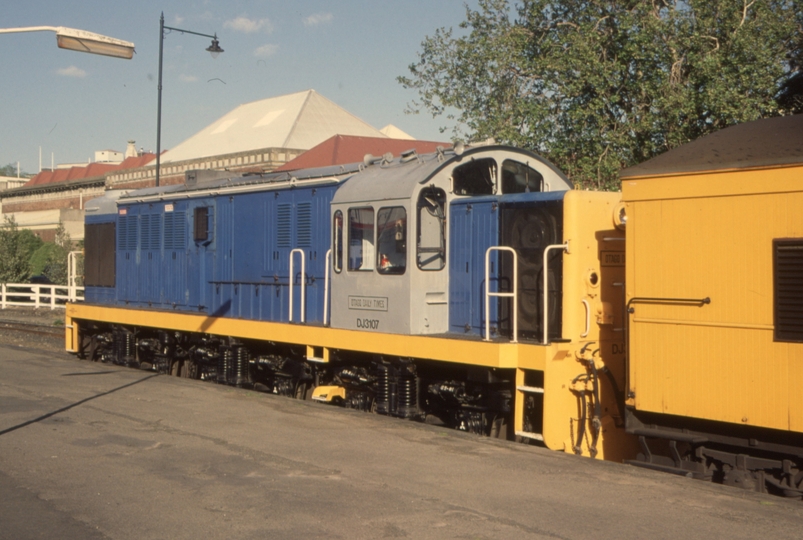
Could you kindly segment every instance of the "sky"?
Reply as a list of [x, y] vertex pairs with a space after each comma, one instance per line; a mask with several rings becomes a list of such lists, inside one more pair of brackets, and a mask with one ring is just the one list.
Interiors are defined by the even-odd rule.
[[447, 121], [424, 112], [418, 115], [404, 114], [408, 104], [417, 98], [416, 91], [404, 89], [395, 78], [409, 74], [408, 66], [416, 61], [423, 40], [441, 27], [457, 29], [466, 16], [464, 0], [227, 0], [123, 1], [113, 0], [28, 0], [4, 4], [1, 27], [62, 26], [85, 30], [136, 43], [136, 53], [132, 61], [58, 49], [54, 32], [0, 34], [4, 49], [0, 87], [0, 166], [19, 163], [23, 172], [37, 173], [41, 167], [94, 160], [96, 150], [125, 151], [128, 139], [136, 141], [136, 147], [155, 152], [156, 145], [159, 18], [163, 11], [166, 25], [205, 34], [216, 34], [225, 52], [215, 59], [206, 51], [211, 39], [172, 31], [165, 36], [163, 57], [162, 150], [174, 147], [241, 104], [300, 91], [312, 89], [378, 129], [391, 123], [419, 140], [449, 141], [449, 132], [440, 133]]

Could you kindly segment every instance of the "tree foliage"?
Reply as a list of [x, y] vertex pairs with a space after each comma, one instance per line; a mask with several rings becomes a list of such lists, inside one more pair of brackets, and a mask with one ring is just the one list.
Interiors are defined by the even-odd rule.
[[0, 283], [26, 283], [31, 274], [29, 260], [31, 254], [23, 236], [13, 216], [5, 215], [3, 224], [0, 228]]
[[[25, 252], [29, 254], [29, 257], [44, 244], [44, 241], [32, 231], [28, 229], [21, 229], [19, 232], [19, 240]], [[33, 270], [32, 268], [32, 273], [36, 273]]]
[[[14, 164], [8, 164], [0, 168], [0, 176], [17, 177], [17, 166]], [[23, 178], [28, 178], [30, 175], [21, 171], [20, 176]]]
[[410, 106], [411, 112], [425, 111], [456, 121], [455, 137], [486, 138], [535, 150], [552, 160], [580, 186], [611, 189], [617, 186], [617, 171], [730, 124], [793, 112], [794, 106], [778, 100], [780, 92], [800, 68], [802, 0], [521, 0], [511, 7], [509, 0], [480, 0], [477, 11], [467, 8], [460, 36], [443, 27], [424, 41], [416, 63], [409, 66], [410, 76], [398, 78], [405, 87], [417, 90], [420, 98]]
[[45, 270], [53, 256], [52, 257], [52, 252], [56, 250], [57, 246], [51, 242], [44, 242], [31, 254], [30, 261], [31, 274], [35, 276], [44, 275]]
[[69, 253], [72, 248], [72, 241], [62, 222], [60, 221], [56, 230], [54, 243], [48, 254], [47, 262], [44, 268], [43, 273], [53, 284], [66, 285], [68, 280], [68, 263]]

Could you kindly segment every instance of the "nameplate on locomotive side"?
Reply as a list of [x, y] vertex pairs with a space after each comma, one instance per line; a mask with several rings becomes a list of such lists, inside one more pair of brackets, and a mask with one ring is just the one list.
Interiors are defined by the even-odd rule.
[[352, 296], [348, 296], [348, 303], [349, 309], [356, 310], [383, 311], [388, 311], [388, 297], [382, 297]]
[[608, 266], [625, 266], [625, 252], [604, 251], [600, 251], [600, 256], [601, 266], [605, 267]]

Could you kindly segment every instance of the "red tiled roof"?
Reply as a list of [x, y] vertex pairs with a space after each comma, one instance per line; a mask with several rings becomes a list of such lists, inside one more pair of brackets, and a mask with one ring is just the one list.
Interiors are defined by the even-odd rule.
[[370, 153], [376, 156], [380, 156], [388, 152], [398, 155], [402, 152], [413, 149], [420, 154], [435, 152], [439, 145], [445, 148], [452, 147], [451, 143], [415, 140], [335, 135], [281, 166], [275, 171], [287, 171], [335, 165], [340, 165], [359, 162], [363, 160], [365, 155]]
[[31, 187], [62, 182], [71, 181], [102, 176], [108, 172], [116, 170], [122, 170], [141, 167], [151, 161], [155, 158], [155, 154], [150, 153], [146, 153], [138, 157], [129, 157], [119, 164], [97, 163], [92, 163], [82, 167], [72, 167], [68, 169], [44, 170], [39, 173], [30, 179], [23, 187]]

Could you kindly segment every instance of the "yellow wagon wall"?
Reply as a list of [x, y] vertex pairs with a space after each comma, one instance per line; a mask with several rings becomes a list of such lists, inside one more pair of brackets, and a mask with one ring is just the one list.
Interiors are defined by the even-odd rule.
[[628, 402], [640, 410], [793, 431], [803, 431], [803, 409], [798, 388], [803, 372], [803, 344], [774, 342], [773, 330], [773, 239], [803, 237], [803, 166], [658, 177], [624, 179], [622, 186], [628, 217], [627, 242], [627, 298], [710, 298], [710, 304], [635, 302], [629, 318], [630, 340], [629, 389], [635, 396]]

